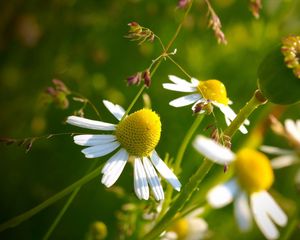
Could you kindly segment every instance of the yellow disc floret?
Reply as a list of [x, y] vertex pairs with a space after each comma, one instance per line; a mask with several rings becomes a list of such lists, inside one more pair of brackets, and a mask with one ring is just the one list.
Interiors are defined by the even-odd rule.
[[181, 218], [172, 225], [169, 230], [176, 233], [177, 237], [177, 239], [185, 239], [185, 238], [187, 235], [189, 230], [189, 226], [188, 222], [185, 218]]
[[142, 109], [131, 114], [122, 121], [117, 125], [115, 134], [122, 147], [126, 149], [128, 153], [132, 155], [141, 157], [149, 155], [154, 149], [158, 143], [160, 139], [161, 131], [161, 124], [159, 116], [153, 111], [149, 109]]
[[263, 190], [267, 190], [272, 184], [274, 180], [274, 176], [272, 168], [269, 160], [264, 154], [252, 149], [245, 148], [241, 150], [237, 153], [237, 157], [235, 163], [235, 168], [239, 183], [245, 190], [249, 193], [257, 192]]
[[200, 93], [205, 99], [217, 102], [223, 104], [228, 105], [229, 99], [227, 98], [227, 94], [226, 89], [223, 83], [218, 80], [216, 80], [212, 79], [214, 80], [199, 81], [199, 83], [197, 87]]

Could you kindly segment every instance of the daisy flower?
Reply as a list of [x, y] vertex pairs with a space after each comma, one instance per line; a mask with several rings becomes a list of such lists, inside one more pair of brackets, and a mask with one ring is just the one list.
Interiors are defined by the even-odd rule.
[[186, 216], [180, 219], [173, 223], [171, 227], [165, 232], [162, 235], [160, 239], [163, 240], [198, 240], [205, 239], [205, 238], [208, 234], [208, 226], [207, 222], [197, 216], [203, 213], [203, 209], [202, 208], [198, 208]]
[[[261, 146], [261, 150], [266, 153], [273, 155], [278, 155], [271, 160], [271, 164], [274, 169], [284, 168], [293, 165], [300, 164], [300, 120], [294, 121], [290, 119], [285, 119], [284, 126], [276, 119], [272, 117], [272, 128], [277, 134], [282, 136], [287, 139], [287, 140], [293, 147], [293, 149], [284, 149], [276, 147], [270, 146]], [[300, 184], [300, 169], [299, 169], [295, 179], [297, 184]]]
[[74, 142], [79, 145], [86, 146], [82, 151], [86, 158], [95, 158], [104, 156], [118, 149], [116, 153], [108, 160], [102, 169], [103, 176], [101, 182], [107, 187], [112, 186], [117, 180], [121, 174], [128, 160], [131, 159], [134, 163], [134, 189], [138, 198], [148, 200], [149, 198], [149, 184], [157, 201], [164, 199], [164, 193], [157, 172], [171, 184], [175, 190], [180, 191], [181, 185], [174, 173], [169, 169], [156, 152], [155, 148], [160, 139], [161, 131], [161, 122], [159, 116], [153, 111], [145, 108], [135, 112], [127, 116], [120, 122], [126, 111], [120, 106], [105, 100], [103, 102], [106, 107], [120, 123], [115, 124], [92, 120], [76, 116], [68, 116], [67, 123], [80, 127], [94, 130], [111, 131], [111, 134], [87, 134], [74, 136]]
[[275, 223], [283, 228], [287, 223], [287, 216], [273, 198], [267, 191], [271, 186], [274, 180], [274, 176], [272, 168], [268, 159], [264, 154], [252, 149], [244, 148], [239, 151], [235, 154], [230, 150], [212, 140], [202, 136], [198, 136], [194, 142], [194, 146], [202, 155], [215, 162], [221, 164], [234, 163], [236, 177], [222, 185], [218, 185], [210, 190], [207, 195], [207, 199], [211, 206], [215, 208], [220, 208], [234, 201], [234, 213], [241, 231], [250, 229], [252, 222], [252, 215], [260, 230], [267, 239], [277, 239], [279, 236], [279, 232], [276, 227]]
[[[204, 81], [200, 81], [192, 77], [191, 82], [190, 82], [173, 75], [169, 75], [169, 79], [174, 83], [164, 83], [163, 86], [166, 89], [174, 91], [193, 93], [188, 95], [172, 100], [169, 104], [174, 107], [181, 107], [193, 104], [192, 109], [195, 113], [202, 113], [206, 111], [210, 112], [213, 106], [217, 107], [224, 114], [226, 123], [228, 125], [233, 121], [236, 116], [235, 112], [229, 106], [232, 102], [227, 98], [227, 94], [226, 89], [223, 83], [218, 80], [213, 79]], [[244, 125], [249, 125], [249, 121], [245, 120], [244, 124], [240, 126], [239, 130], [245, 135], [248, 131]]]

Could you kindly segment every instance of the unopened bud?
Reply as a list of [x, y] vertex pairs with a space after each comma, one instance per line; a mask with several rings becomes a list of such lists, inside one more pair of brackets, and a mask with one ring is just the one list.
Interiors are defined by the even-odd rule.
[[149, 69], [147, 69], [143, 74], [144, 84], [148, 87], [150, 87], [151, 83], [151, 75]]

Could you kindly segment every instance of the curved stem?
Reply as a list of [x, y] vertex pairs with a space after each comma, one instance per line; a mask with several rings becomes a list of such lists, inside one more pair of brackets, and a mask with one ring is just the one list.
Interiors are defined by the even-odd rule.
[[[75, 198], [79, 192], [81, 188], [81, 185], [74, 190], [61, 210], [54, 220], [50, 227], [43, 238], [43, 240], [48, 240], [51, 235], [56, 227], [59, 223], [65, 213]], [[97, 165], [98, 161], [94, 161], [90, 166], [86, 173], [88, 173]]]
[[[173, 218], [175, 217], [176, 213], [181, 211], [192, 195], [199, 186], [202, 181], [209, 171], [214, 164], [211, 160], [204, 159], [201, 165], [190, 179], [190, 180], [183, 188], [181, 193], [167, 212], [148, 234], [145, 235], [143, 239], [148, 240], [156, 239], [169, 225]], [[232, 123], [228, 127], [224, 132], [228, 137], [232, 137], [239, 128], [240, 126], [249, 116], [257, 107], [267, 102], [265, 98], [264, 98], [259, 90], [256, 90], [253, 96], [250, 100], [240, 111]]]
[[[173, 44], [177, 37], [180, 32], [184, 22], [188, 14], [191, 9], [193, 1], [191, 1], [188, 8], [185, 13], [180, 23], [177, 28], [175, 33], [169, 42], [167, 46], [164, 50], [162, 54], [160, 56], [165, 56]], [[147, 86], [143, 85], [127, 109], [121, 120], [122, 121], [128, 114], [134, 105], [137, 100], [140, 96], [146, 87]], [[160, 58], [156, 63], [155, 67], [154, 68], [151, 72], [151, 77], [153, 77], [153, 76], [160, 65], [162, 61], [163, 58]]]
[[86, 175], [76, 182], [72, 184], [58, 193], [48, 199], [42, 203], [26, 212], [9, 220], [5, 222], [0, 225], [0, 232], [12, 227], [14, 227], [27, 220], [44, 209], [62, 198], [73, 191], [77, 188], [87, 183], [99, 175], [101, 170], [102, 166], [100, 166], [88, 174]]
[[190, 128], [186, 134], [179, 148], [175, 161], [174, 167], [174, 171], [177, 175], [179, 172], [180, 168], [184, 153], [185, 153], [187, 146], [198, 127], [202, 121], [204, 117], [204, 114], [201, 114], [197, 116]]

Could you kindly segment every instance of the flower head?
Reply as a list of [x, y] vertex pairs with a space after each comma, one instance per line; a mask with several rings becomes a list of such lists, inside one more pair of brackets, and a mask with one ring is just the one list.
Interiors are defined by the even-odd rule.
[[[272, 124], [271, 126], [274, 132], [283, 137], [289, 142], [293, 149], [284, 149], [276, 147], [270, 146], [261, 146], [261, 151], [276, 156], [270, 160], [273, 168], [276, 169], [287, 167], [293, 165], [298, 165], [299, 167], [300, 161], [300, 120], [293, 121], [292, 119], [286, 119], [283, 126], [276, 118], [272, 118]], [[295, 181], [300, 187], [300, 167], [295, 177]]]
[[284, 60], [286, 64], [287, 67], [292, 69], [295, 76], [300, 79], [300, 36], [291, 36], [284, 38], [282, 41], [282, 45], [281, 50], [284, 56]]
[[163, 240], [198, 240], [205, 239], [205, 238], [208, 234], [208, 226], [207, 222], [197, 216], [204, 212], [202, 208], [198, 208], [186, 216], [182, 218], [179, 219], [172, 224], [162, 236], [160, 239]]
[[234, 200], [234, 213], [241, 230], [247, 230], [251, 227], [253, 215], [258, 227], [267, 239], [275, 239], [279, 237], [279, 233], [274, 223], [280, 226], [285, 226], [287, 222], [287, 216], [267, 191], [271, 186], [274, 180], [273, 171], [268, 159], [264, 154], [252, 149], [243, 149], [235, 154], [230, 150], [212, 140], [202, 136], [198, 136], [194, 142], [194, 146], [202, 155], [215, 162], [221, 164], [234, 163], [236, 177], [227, 183], [216, 186], [209, 191], [207, 197], [208, 202], [215, 208], [219, 208], [228, 204]]
[[[223, 114], [224, 114], [227, 125], [231, 123], [236, 116], [235, 112], [231, 109], [229, 105], [231, 102], [227, 96], [227, 92], [225, 87], [223, 83], [218, 80], [213, 79], [204, 81], [200, 81], [194, 78], [191, 79], [191, 82], [181, 79], [173, 75], [170, 75], [169, 78], [173, 83], [164, 83], [163, 86], [166, 89], [174, 91], [183, 92], [188, 92], [192, 94], [181, 97], [174, 100], [169, 103], [172, 107], [181, 107], [193, 104], [192, 109], [195, 113], [202, 113], [206, 112], [209, 113], [212, 111], [212, 107], [214, 106], [220, 109]], [[243, 134], [247, 133], [247, 128], [242, 124], [239, 129]], [[243, 123], [246, 125], [250, 124], [249, 123], [248, 119]]]
[[78, 135], [74, 137], [74, 142], [79, 145], [88, 147], [82, 150], [87, 158], [94, 158], [103, 156], [108, 154], [119, 148], [119, 150], [107, 161], [102, 170], [103, 175], [102, 182], [106, 187], [110, 187], [116, 182], [123, 170], [129, 158], [134, 159], [134, 189], [138, 198], [147, 200], [149, 197], [149, 184], [154, 194], [155, 200], [160, 200], [164, 199], [164, 193], [158, 176], [156, 170], [179, 192], [181, 185], [177, 178], [174, 174], [161, 159], [156, 152], [155, 148], [159, 141], [161, 132], [161, 124], [159, 116], [153, 111], [148, 109], [142, 109], [131, 114], [121, 120], [125, 112], [123, 108], [108, 101], [102, 101], [108, 110], [120, 121], [118, 125], [74, 116], [68, 116], [67, 123], [80, 127], [95, 130], [112, 131], [112, 134], [92, 134]]

